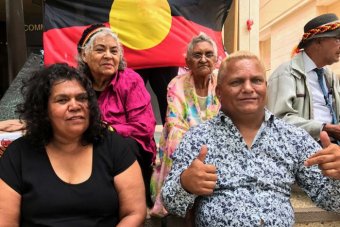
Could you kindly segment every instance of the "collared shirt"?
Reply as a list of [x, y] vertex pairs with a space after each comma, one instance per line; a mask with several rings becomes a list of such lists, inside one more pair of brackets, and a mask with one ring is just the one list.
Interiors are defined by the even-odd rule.
[[120, 70], [113, 78], [111, 82], [101, 94], [98, 98], [98, 102], [102, 115], [103, 120], [107, 122], [119, 134], [126, 137], [130, 137], [136, 140], [144, 150], [153, 154], [153, 160], [155, 159], [156, 153], [156, 144], [154, 140], [154, 135], [156, 123], [151, 103], [151, 97], [147, 90], [141, 77], [131, 69], [126, 68], [125, 70]]
[[[313, 70], [318, 67], [316, 65], [308, 55], [304, 52], [302, 52], [303, 59], [305, 66], [305, 72], [307, 76], [306, 78], [307, 78], [308, 85], [312, 94], [313, 105], [314, 115], [314, 119], [319, 121], [323, 123], [331, 123], [332, 121], [332, 116], [328, 107], [326, 104], [324, 96], [321, 88], [318, 81], [318, 77], [315, 71]], [[326, 84], [326, 82], [325, 77], [323, 77], [323, 82], [325, 86]], [[327, 85], [325, 88], [328, 91]]]
[[[302, 187], [316, 204], [328, 210], [340, 211], [340, 182], [323, 176], [317, 166], [305, 167], [304, 162], [310, 155], [321, 148], [308, 133], [273, 116], [270, 112], [266, 110], [265, 119], [254, 140], [249, 150], [239, 131], [228, 116], [220, 111], [216, 117], [189, 130], [185, 135], [174, 154], [172, 168], [162, 190], [163, 203], [170, 213], [185, 217], [186, 212], [196, 201], [196, 224], [201, 227], [206, 226], [294, 226], [294, 212], [290, 204], [291, 186], [295, 181]], [[180, 175], [198, 155], [200, 149], [203, 144], [207, 144], [208, 152], [204, 163], [216, 165], [218, 179], [213, 194], [209, 196], [196, 196], [185, 191], [180, 185]]]

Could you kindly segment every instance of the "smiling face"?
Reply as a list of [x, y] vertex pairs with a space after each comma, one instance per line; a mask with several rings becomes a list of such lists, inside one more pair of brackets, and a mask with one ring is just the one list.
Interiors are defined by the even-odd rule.
[[112, 77], [117, 71], [119, 66], [121, 55], [117, 41], [110, 35], [106, 34], [108, 35], [100, 36], [96, 37], [93, 43], [92, 49], [83, 52], [82, 57], [84, 61], [88, 66], [94, 79], [99, 78], [104, 78], [104, 79]]
[[76, 138], [81, 137], [88, 127], [89, 121], [88, 96], [86, 90], [75, 80], [64, 80], [53, 83], [55, 84], [52, 87], [50, 96], [48, 102], [48, 114], [51, 124], [53, 131], [54, 137], [69, 138], [75, 137]]
[[214, 49], [212, 45], [208, 42], [204, 41], [200, 42], [198, 42], [193, 48], [191, 55], [186, 57], [186, 63], [189, 68], [194, 76], [206, 76], [211, 74], [215, 68], [215, 66], [217, 59], [216, 55], [214, 53]]
[[249, 117], [263, 116], [265, 104], [266, 104], [266, 82], [263, 67], [257, 59], [253, 58], [247, 58], [243, 59], [234, 59], [229, 62], [227, 66], [221, 66], [224, 67], [220, 73], [224, 75], [220, 78], [216, 89], [216, 93], [221, 103], [221, 110], [229, 116], [235, 119], [246, 116]]

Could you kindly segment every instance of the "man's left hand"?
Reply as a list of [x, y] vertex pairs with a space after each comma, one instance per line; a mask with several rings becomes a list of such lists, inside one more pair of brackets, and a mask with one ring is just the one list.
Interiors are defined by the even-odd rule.
[[320, 134], [320, 138], [322, 145], [323, 149], [310, 156], [305, 162], [304, 165], [308, 167], [314, 165], [318, 165], [318, 166], [322, 171], [323, 175], [331, 178], [339, 180], [340, 178], [340, 148], [338, 145], [334, 144], [331, 143], [328, 134], [324, 131], [323, 130]]

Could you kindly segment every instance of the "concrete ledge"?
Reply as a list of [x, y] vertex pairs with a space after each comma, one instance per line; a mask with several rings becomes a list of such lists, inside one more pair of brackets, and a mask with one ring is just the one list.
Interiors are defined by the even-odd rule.
[[340, 225], [340, 214], [333, 212], [326, 211], [317, 207], [312, 207], [308, 208], [294, 208], [295, 216], [296, 223], [301, 223], [320, 222], [330, 222], [339, 221], [339, 227]]
[[[294, 209], [295, 213], [295, 227], [336, 227], [340, 226], [340, 215], [336, 213], [332, 212], [328, 212], [319, 208], [298, 208]], [[152, 217], [152, 218], [146, 220], [144, 227], [186, 227], [185, 220], [181, 218], [171, 215], [167, 217], [162, 219], [160, 218], [156, 218]]]
[[[292, 204], [296, 205], [293, 206], [295, 215], [295, 227], [335, 227], [340, 226], [340, 214], [334, 212], [330, 212], [314, 206], [307, 196], [308, 195], [302, 194], [301, 196], [302, 191], [293, 192]], [[165, 218], [157, 218], [153, 217], [149, 219], [147, 219], [144, 226], [147, 227], [174, 227], [172, 226], [181, 227], [186, 227], [185, 220], [182, 218], [170, 215]], [[302, 206], [308, 206], [306, 207], [299, 207], [299, 204], [302, 204]]]
[[291, 202], [295, 213], [295, 217], [296, 223], [311, 223], [318, 222], [316, 223], [333, 222], [339, 222], [336, 226], [340, 226], [340, 214], [333, 212], [327, 211], [323, 209], [316, 207], [314, 203], [311, 200], [306, 194], [305, 192], [300, 189], [297, 185], [293, 185], [292, 189]]

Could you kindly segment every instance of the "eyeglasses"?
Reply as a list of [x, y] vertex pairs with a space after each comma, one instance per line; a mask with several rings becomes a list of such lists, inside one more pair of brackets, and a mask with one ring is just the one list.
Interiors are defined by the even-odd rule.
[[195, 60], [201, 60], [203, 57], [204, 55], [206, 59], [211, 59], [215, 57], [215, 54], [212, 52], [207, 52], [205, 53], [193, 53], [192, 56]]

